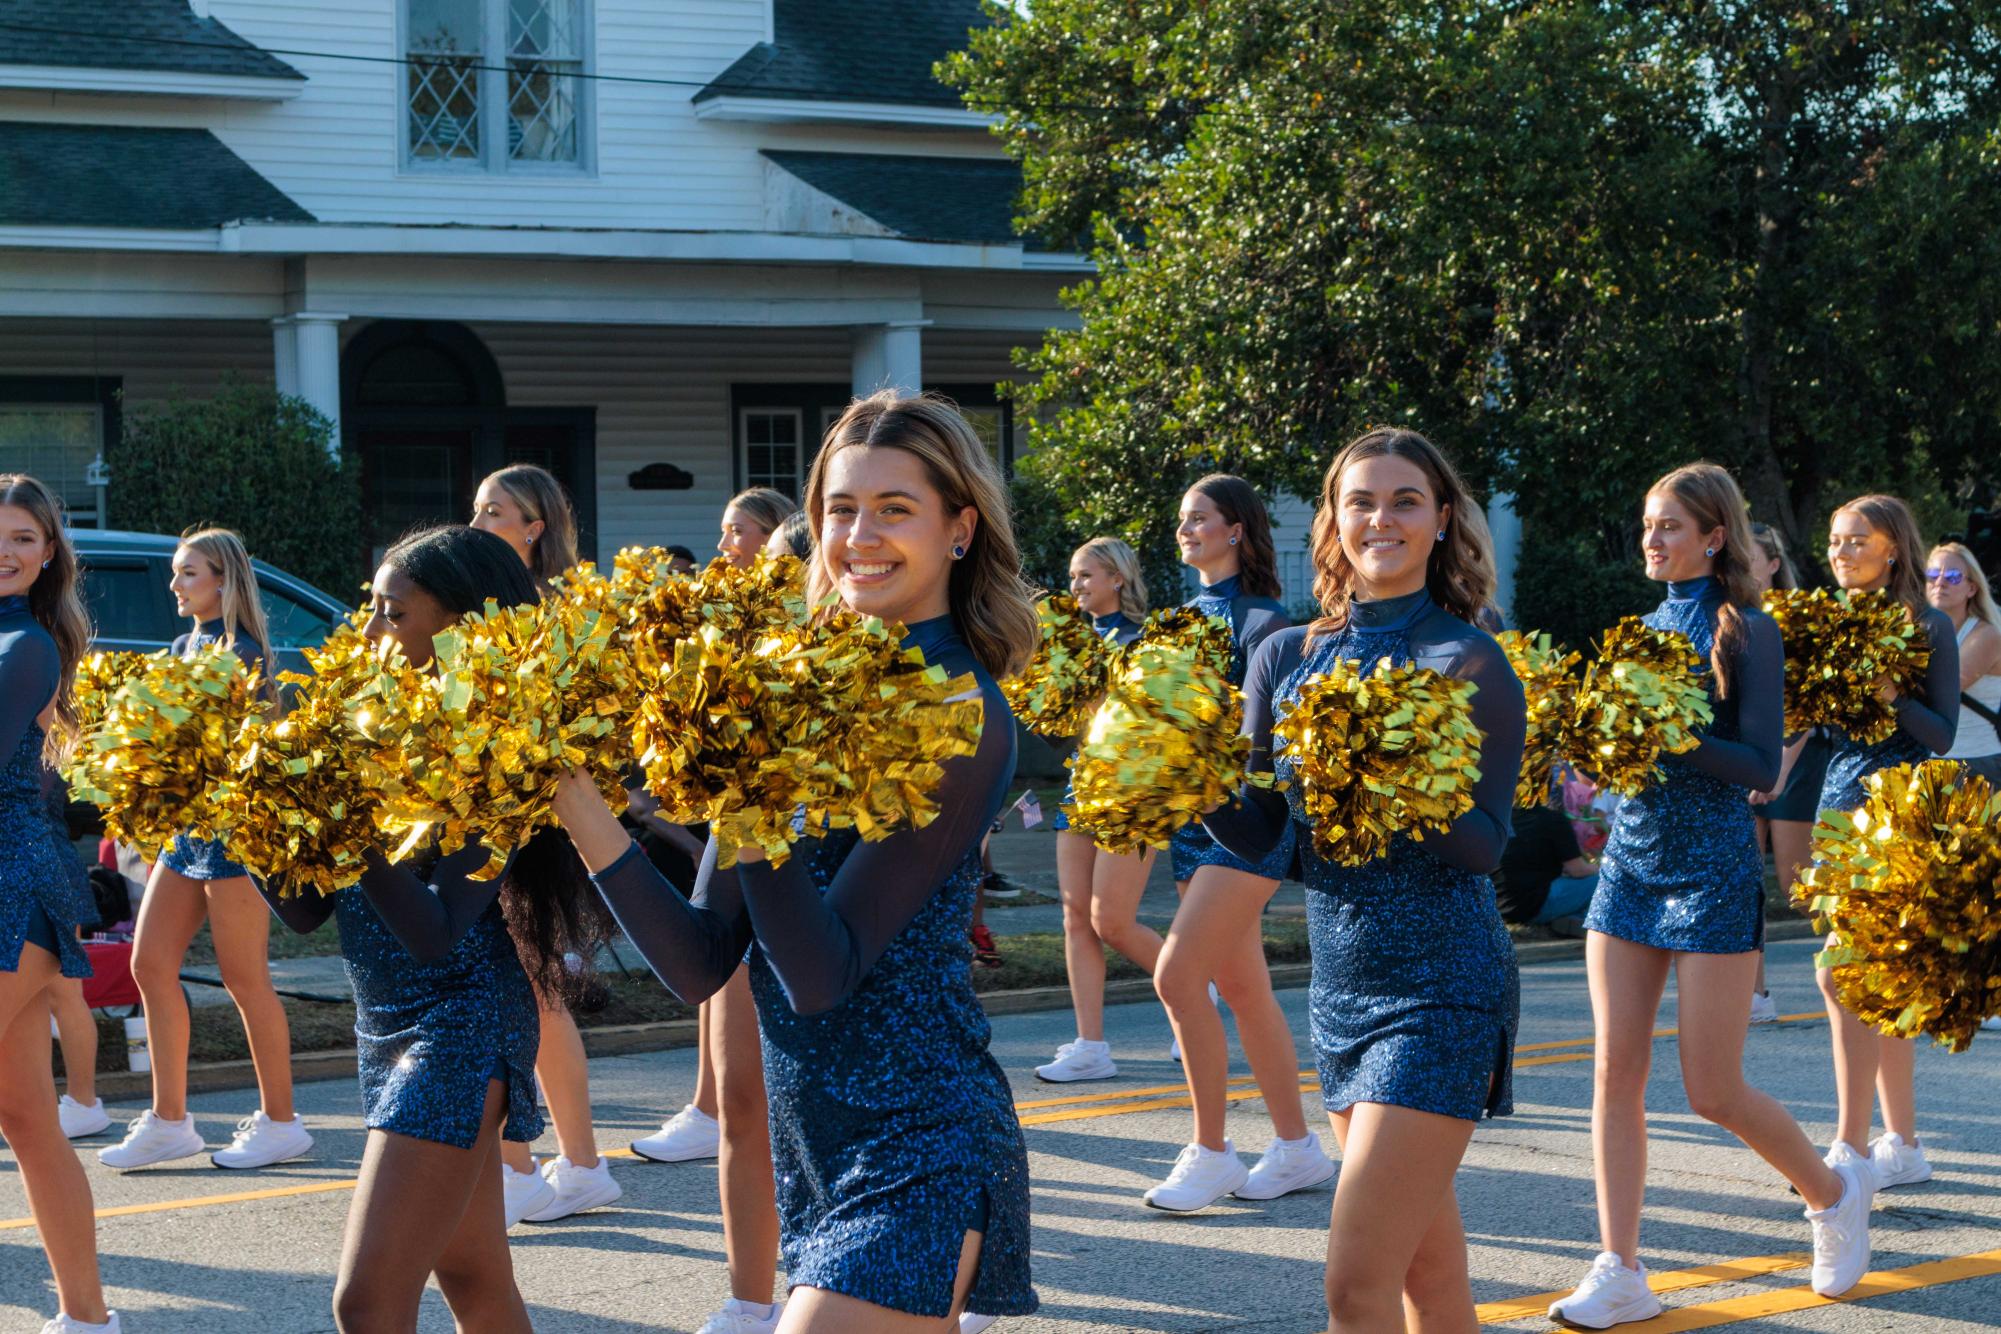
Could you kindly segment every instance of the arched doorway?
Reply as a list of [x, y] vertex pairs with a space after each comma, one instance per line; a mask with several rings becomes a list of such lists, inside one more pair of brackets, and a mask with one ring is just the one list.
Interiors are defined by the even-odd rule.
[[499, 367], [476, 334], [456, 322], [379, 321], [360, 331], [345, 347], [342, 358], [342, 417], [345, 436], [361, 462], [364, 520], [372, 565], [389, 544], [411, 529], [442, 521], [463, 522], [470, 514], [474, 490], [481, 476], [510, 463], [534, 463], [554, 473], [570, 492], [577, 510], [581, 555], [594, 560], [596, 503], [594, 410], [590, 408], [509, 408]]

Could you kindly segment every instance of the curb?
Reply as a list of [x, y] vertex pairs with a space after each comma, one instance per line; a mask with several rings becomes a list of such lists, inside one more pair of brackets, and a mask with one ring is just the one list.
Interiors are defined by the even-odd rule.
[[[633, 1055], [697, 1045], [697, 1023], [691, 1019], [581, 1029], [587, 1057]], [[1046, 986], [985, 993], [979, 998], [989, 1018], [1069, 1008], [1068, 986]], [[254, 1064], [248, 1059], [190, 1065], [186, 1089], [192, 1094], [256, 1087]], [[294, 1054], [292, 1065], [295, 1083], [355, 1077], [358, 1059], [352, 1050]], [[1517, 942], [1514, 952], [1519, 966], [1582, 959], [1585, 950], [1582, 939]], [[151, 1096], [150, 1075], [142, 1072], [108, 1072], [97, 1075], [99, 1097], [129, 1102]], [[1108, 980], [1103, 1003], [1110, 1005], [1141, 1003], [1155, 999], [1150, 978]], [[1311, 963], [1274, 964], [1269, 970], [1274, 990], [1298, 989], [1310, 984]], [[1819, 935], [1808, 921], [1770, 923], [1765, 934], [1768, 941], [1811, 939]]]

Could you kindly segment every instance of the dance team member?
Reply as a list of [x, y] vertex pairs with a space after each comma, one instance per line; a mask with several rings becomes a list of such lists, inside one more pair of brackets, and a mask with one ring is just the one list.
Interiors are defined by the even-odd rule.
[[971, 986], [967, 929], [980, 875], [979, 844], [1002, 802], [1014, 765], [1014, 722], [994, 679], [1018, 670], [1036, 642], [1036, 618], [1021, 576], [1004, 483], [976, 433], [946, 401], [885, 391], [855, 402], [830, 431], [809, 475], [807, 505], [819, 538], [808, 587], [816, 601], [836, 592], [849, 610], [900, 621], [928, 663], [974, 676], [986, 714], [976, 753], [944, 761], [936, 820], [868, 844], [851, 839], [841, 862], [804, 847], [776, 869], [751, 848], [732, 871], [718, 870], [712, 841], [692, 902], [672, 891], [628, 838], [585, 774], [572, 774], [558, 791], [557, 812], [626, 932], [664, 982], [686, 1001], [709, 995], [737, 972], [747, 946], [764, 1042], [786, 1264], [792, 1287], [779, 1328], [785, 1334], [934, 1332], [965, 1309], [987, 1315], [1028, 1314], [1037, 1304], [1029, 1279], [1027, 1155], [1006, 1079], [988, 1052], [990, 1028]]
[[[1512, 1051], [1518, 1016], [1518, 978], [1491, 877], [1505, 845], [1526, 727], [1523, 692], [1501, 648], [1474, 620], [1493, 595], [1494, 563], [1484, 524], [1465, 521], [1475, 502], [1443, 453], [1416, 432], [1380, 428], [1344, 446], [1326, 473], [1313, 527], [1314, 592], [1324, 614], [1310, 626], [1282, 629], [1259, 649], [1245, 683], [1245, 728], [1253, 742], [1251, 769], [1294, 778], [1297, 758], [1273, 752], [1273, 735], [1306, 684], [1341, 661], [1364, 673], [1383, 661], [1421, 666], [1475, 684], [1470, 711], [1482, 737], [1474, 806], [1443, 834], [1393, 837], [1385, 853], [1357, 867], [1322, 858], [1304, 827], [1296, 837], [1305, 872], [1312, 964], [1310, 1021], [1324, 1102], [1344, 1153], [1331, 1216], [1325, 1284], [1333, 1334], [1419, 1329], [1473, 1329], [1475, 1319], [1454, 1177], [1478, 1119], [1511, 1113]], [[1295, 783], [1286, 796], [1246, 784], [1234, 802], [1204, 818], [1209, 831], [1239, 856], [1254, 861], [1283, 844], [1301, 817]]]
[[1702, 659], [1715, 719], [1695, 750], [1666, 760], [1664, 776], [1620, 805], [1601, 862], [1600, 882], [1585, 923], [1596, 1045], [1592, 1125], [1601, 1250], [1577, 1290], [1550, 1306], [1550, 1318], [1593, 1329], [1654, 1317], [1662, 1311], [1638, 1255], [1647, 1158], [1646, 1093], [1658, 1012], [1670, 970], [1676, 974], [1682, 1079], [1691, 1111], [1735, 1134], [1791, 1182], [1806, 1203], [1813, 1234], [1812, 1287], [1826, 1297], [1848, 1291], [1869, 1267], [1868, 1217], [1875, 1184], [1865, 1167], [1825, 1164], [1783, 1105], [1745, 1081], [1741, 1065], [1748, 1013], [1763, 935], [1764, 864], [1749, 796], [1777, 784], [1783, 743], [1784, 653], [1777, 625], [1759, 609], [1758, 553], [1740, 491], [1727, 470], [1698, 462], [1658, 479], [1645, 499], [1642, 546], [1647, 577], [1667, 585], [1667, 599], [1644, 618], [1648, 626], [1685, 637]]
[[[1919, 553], [1927, 550], [1909, 506], [1898, 497], [1868, 494], [1848, 502], [1831, 515], [1828, 558], [1839, 586], [1849, 590], [1886, 590], [1907, 609], [1930, 644], [1931, 656], [1923, 685], [1914, 693], [1899, 693], [1886, 683], [1880, 691], [1894, 702], [1897, 729], [1881, 742], [1863, 743], [1831, 728], [1831, 752], [1818, 806], [1851, 813], [1866, 801], [1865, 777], [1885, 768], [1920, 762], [1951, 750], [1958, 722], [1960, 682], [1957, 641], [1951, 619], [1928, 603]], [[1840, 1001], [1829, 969], [1817, 974], [1830, 1019], [1839, 1111], [1836, 1140], [1825, 1155], [1830, 1165], [1867, 1160], [1880, 1189], [1930, 1180], [1932, 1172], [1916, 1130], [1913, 1040], [1883, 1035], [1854, 1017]], [[1881, 1101], [1886, 1134], [1871, 1143], [1868, 1137], [1875, 1100]]]
[[[1112, 947], [1151, 973], [1162, 943], [1160, 935], [1137, 921], [1137, 908], [1156, 856], [1150, 847], [1137, 856], [1116, 854], [1097, 846], [1087, 835], [1073, 832], [1060, 806], [1050, 818], [1056, 837], [1056, 862], [1062, 907], [1066, 972], [1077, 1025], [1077, 1038], [1058, 1047], [1052, 1061], [1035, 1069], [1037, 1077], [1048, 1082], [1069, 1082], [1115, 1078], [1118, 1070], [1104, 1037], [1105, 945]], [[1100, 536], [1081, 545], [1070, 559], [1070, 592], [1100, 637], [1122, 647], [1137, 638], [1146, 613], [1146, 589], [1137, 556], [1125, 542]], [[1062, 801], [1069, 803], [1075, 795], [1067, 785]]]
[[[623, 1193], [598, 1151], [593, 1133], [587, 1057], [576, 1021], [563, 996], [538, 987], [539, 1038], [535, 1071], [558, 1143], [559, 1155], [538, 1168], [528, 1143], [503, 1140], [501, 1150], [507, 1222], [548, 1222], [616, 1202]], [[491, 473], [478, 487], [471, 526], [503, 539], [524, 563], [540, 593], [546, 596], [552, 580], [578, 563], [577, 528], [572, 505], [559, 480], [539, 466], [520, 464]]]
[[[476, 842], [450, 856], [394, 866], [373, 852], [358, 884], [330, 896], [282, 894], [282, 886], [262, 886], [273, 912], [296, 931], [309, 932], [334, 915], [356, 1007], [359, 1076], [368, 1135], [347, 1225], [332, 1308], [342, 1331], [414, 1330], [425, 1283], [433, 1274], [461, 1329], [526, 1332], [531, 1325], [514, 1280], [506, 1236], [499, 1139], [530, 1143], [543, 1130], [533, 1080], [539, 1029], [536, 990], [559, 991], [569, 949], [591, 958], [591, 889], [559, 831], [545, 830], [517, 852], [499, 876], [473, 881], [489, 856]], [[452, 524], [406, 536], [387, 551], [374, 579], [368, 636], [422, 668], [434, 660], [433, 637], [491, 601], [508, 608], [537, 600], [536, 587], [516, 554], [500, 537]], [[502, 898], [533, 896], [534, 911], [504, 911]]]
[[52, 1270], [61, 1309], [44, 1327], [44, 1334], [118, 1333], [119, 1317], [105, 1306], [99, 1274], [93, 1203], [88, 1180], [62, 1129], [52, 1071], [48, 997], [58, 980], [91, 975], [77, 930], [96, 916], [83, 868], [66, 834], [48, 815], [42, 775], [75, 739], [76, 717], [71, 691], [74, 669], [88, 649], [92, 630], [80, 598], [78, 562], [65, 530], [60, 503], [42, 483], [23, 474], [0, 474], [0, 1133], [16, 1158], [39, 1239]]
[[[1166, 1179], [1144, 1194], [1145, 1204], [1171, 1211], [1202, 1210], [1228, 1194], [1262, 1201], [1325, 1183], [1336, 1168], [1307, 1124], [1298, 1084], [1299, 1062], [1289, 1023], [1273, 994], [1262, 939], [1262, 913], [1294, 861], [1292, 825], [1285, 821], [1258, 858], [1241, 858], [1194, 822], [1177, 832], [1169, 850], [1180, 902], [1154, 968], [1155, 988], [1173, 1024], [1193, 1107], [1194, 1134]], [[1239, 477], [1217, 474], [1200, 479], [1182, 498], [1177, 534], [1183, 562], [1196, 569], [1202, 588], [1187, 606], [1229, 622], [1235, 643], [1231, 680], [1242, 685], [1246, 665], [1269, 637], [1288, 626], [1265, 507], [1253, 488]], [[1217, 993], [1232, 1007], [1242, 1045], [1274, 1127], [1274, 1141], [1253, 1169], [1245, 1169], [1227, 1132], [1228, 1039], [1214, 1000]]]
[[[300, 1157], [311, 1150], [314, 1141], [294, 1111], [289, 1024], [268, 972], [270, 917], [247, 870], [229, 858], [224, 842], [179, 835], [157, 860], [137, 912], [131, 970], [142, 996], [151, 1062], [152, 1104], [130, 1123], [124, 1140], [97, 1153], [106, 1166], [127, 1170], [201, 1154], [205, 1143], [186, 1105], [190, 1017], [180, 978], [187, 950], [204, 920], [208, 923], [219, 972], [242, 1020], [257, 1079], [261, 1106], [238, 1124], [231, 1145], [210, 1155], [217, 1168], [254, 1169]], [[172, 644], [175, 656], [189, 658], [215, 644], [228, 649], [255, 672], [274, 707], [277, 699], [264, 610], [251, 560], [238, 533], [214, 527], [184, 534], [173, 558], [171, 588], [179, 610], [195, 627]]]
[[1926, 561], [1926, 600], [1953, 623], [1960, 662], [1961, 708], [1952, 746], [1945, 758], [1957, 760], [2001, 786], [2001, 733], [1994, 716], [2001, 711], [2001, 620], [1985, 574], [1972, 552], [1960, 543], [1948, 542], [1935, 547]]

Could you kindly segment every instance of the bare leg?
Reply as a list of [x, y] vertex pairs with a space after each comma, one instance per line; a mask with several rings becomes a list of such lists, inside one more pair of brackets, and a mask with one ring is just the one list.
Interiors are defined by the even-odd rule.
[[1464, 1239], [1452, 1183], [1473, 1130], [1473, 1122], [1397, 1107], [1363, 1103], [1331, 1117], [1342, 1152], [1342, 1168], [1332, 1208], [1326, 1277], [1331, 1334], [1399, 1334], [1407, 1329], [1428, 1334], [1472, 1334], [1478, 1327], [1467, 1275]]
[[239, 1011], [256, 1072], [263, 1112], [272, 1120], [291, 1121], [294, 1116], [289, 1025], [285, 1010], [272, 985], [269, 968], [270, 909], [247, 876], [206, 883], [210, 927], [221, 977]]
[[1837, 1138], [1866, 1155], [1873, 1112], [1879, 1057], [1879, 1044], [1876, 1032], [1857, 1019], [1840, 1000], [1830, 969], [1818, 969], [1816, 975], [1829, 1016], [1838, 1107]]
[[37, 945], [24, 945], [16, 972], [0, 972], [0, 1133], [16, 1158], [31, 1213], [54, 1276], [62, 1311], [73, 1319], [98, 1324], [108, 1319], [99, 1274], [93, 1205], [89, 1182], [75, 1151], [62, 1132], [57, 1111], [47, 1010], [47, 988], [58, 976], [57, 958]]
[[1672, 957], [1669, 953], [1595, 932], [1587, 933], [1587, 968], [1595, 1026], [1592, 1126], [1596, 1191], [1602, 1249], [1616, 1254], [1627, 1268], [1637, 1268], [1639, 1232], [1647, 1163], [1646, 1087], [1651, 1064], [1653, 1032]]
[[982, 1233], [968, 1232], [962, 1247], [951, 1309], [944, 1319], [916, 1316], [891, 1310], [823, 1289], [803, 1287], [794, 1289], [778, 1329], [779, 1334], [945, 1334], [958, 1328], [958, 1319], [976, 1277], [983, 1238]]
[[1913, 1145], [1919, 1142], [1916, 1128], [1914, 1070], [1916, 1044], [1913, 1040], [1889, 1036], [1877, 1031], [1875, 1035], [1877, 1043], [1878, 1065], [1876, 1084], [1885, 1129]]
[[[1797, 883], [1800, 873], [1810, 862], [1812, 823], [1804, 821], [1766, 821], [1775, 870], [1780, 886], [1789, 889]], [[1768, 990], [1762, 956], [1756, 986], [1761, 995]]]
[[[1262, 910], [1276, 888], [1276, 882], [1259, 880], [1265, 893], [1239, 893], [1229, 887], [1219, 893], [1207, 879], [1199, 879], [1177, 913], [1176, 928], [1187, 918], [1187, 935], [1212, 941], [1213, 979], [1235, 1019], [1239, 1039], [1279, 1139], [1301, 1140], [1308, 1132], [1299, 1084], [1299, 1058], [1289, 1023], [1273, 992], [1262, 940]], [[1213, 1086], [1219, 1102], [1212, 1114], [1219, 1127], [1226, 1116], [1221, 1084]]]
[[1077, 1037], [1089, 1041], [1102, 1041], [1106, 964], [1102, 942], [1092, 927], [1092, 870], [1097, 851], [1090, 839], [1064, 830], [1056, 835], [1056, 862], [1062, 907], [1066, 972], [1076, 1018]]
[[98, 1052], [98, 1033], [95, 1020], [84, 999], [82, 979], [58, 979], [50, 985], [51, 1006], [58, 1028], [65, 1069], [65, 1092], [75, 1101], [87, 1105], [96, 1101], [95, 1068]]
[[476, 1167], [472, 1194], [455, 1233], [437, 1262], [435, 1272], [439, 1287], [460, 1331], [530, 1331], [531, 1324], [514, 1278], [505, 1227], [504, 1192], [497, 1167], [497, 1149], [499, 1142], [498, 1127], [505, 1108], [504, 1096], [493, 1112], [491, 1127], [483, 1126], [481, 1145], [488, 1145], [486, 1161]]
[[1091, 875], [1091, 926], [1097, 937], [1149, 973], [1153, 973], [1164, 941], [1159, 933], [1137, 921], [1137, 912], [1156, 853], [1149, 848], [1139, 856], [1124, 856], [1096, 850]]
[[545, 1006], [540, 1013], [540, 1043], [536, 1068], [562, 1155], [578, 1166], [592, 1169], [600, 1159], [593, 1130], [589, 1085], [588, 1057], [574, 1016], [558, 1000], [553, 1007]]
[[[1228, 1045], [1222, 1021], [1207, 991], [1231, 961], [1241, 962], [1246, 913], [1254, 933], [1258, 915], [1277, 887], [1275, 881], [1220, 866], [1199, 867], [1184, 893], [1155, 970], [1155, 988], [1174, 1026], [1194, 1109], [1195, 1142], [1212, 1151], [1222, 1151], [1226, 1136]], [[1289, 1099], [1297, 1107], [1298, 1067], [1295, 1057], [1286, 1057], [1282, 1079], [1275, 1080], [1276, 1087], [1259, 1085], [1282, 1108]], [[1304, 1135], [1303, 1115], [1298, 1130], [1287, 1138]]]
[[154, 1114], [163, 1119], [177, 1121], [186, 1118], [186, 1081], [190, 1020], [179, 977], [190, 941], [208, 914], [208, 901], [203, 884], [156, 863], [141, 903], [135, 927], [132, 973], [143, 1000], [151, 1065]]
[[779, 1230], [759, 1025], [746, 969], [740, 966], [728, 984], [710, 999], [711, 1015], [717, 1027], [710, 1045], [716, 1059], [721, 1115], [718, 1163], [726, 1254], [732, 1297], [764, 1306], [774, 1300]]
[[719, 1095], [715, 1070], [715, 1056], [712, 1046], [713, 1020], [711, 1011], [714, 1003], [713, 998], [700, 1004], [697, 1011], [698, 1067], [696, 1087], [691, 1101], [696, 1108], [713, 1120], [719, 1117]]

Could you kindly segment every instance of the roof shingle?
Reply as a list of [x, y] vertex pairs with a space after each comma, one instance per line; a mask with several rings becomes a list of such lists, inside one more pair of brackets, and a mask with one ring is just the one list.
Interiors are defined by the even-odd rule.
[[697, 102], [724, 95], [761, 98], [961, 106], [959, 93], [937, 82], [931, 71], [938, 60], [966, 45], [969, 32], [991, 22], [977, 0], [775, 0], [774, 42], [759, 43], [694, 96]]
[[172, 230], [204, 230], [238, 220], [315, 221], [312, 216], [205, 130], [0, 121], [0, 225], [117, 227]]
[[982, 244], [1021, 243], [1011, 224], [1022, 183], [1020, 167], [1012, 160], [854, 153], [835, 153], [765, 150], [762, 155], [800, 180], [870, 218], [891, 231], [909, 239]]
[[185, 0], [0, 0], [0, 64], [159, 71], [270, 78], [304, 79], [297, 70], [251, 44], [216, 19], [196, 17]]

